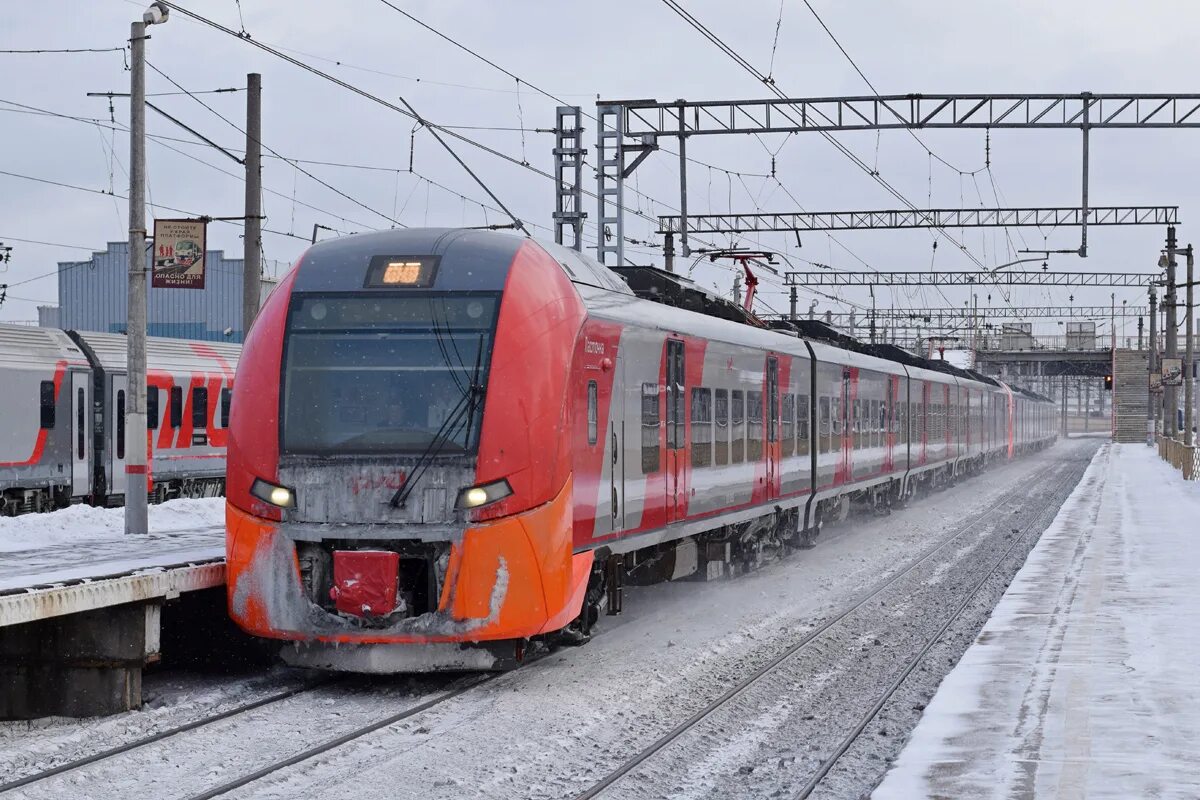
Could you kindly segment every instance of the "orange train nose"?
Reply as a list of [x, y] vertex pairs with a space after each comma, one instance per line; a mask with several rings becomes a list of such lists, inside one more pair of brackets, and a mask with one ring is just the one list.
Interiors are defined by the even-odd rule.
[[572, 555], [571, 508], [572, 484], [570, 480], [552, 501], [525, 513], [471, 525], [451, 548], [436, 610], [419, 616], [401, 618], [378, 627], [355, 626], [348, 617], [365, 615], [361, 608], [344, 609], [340, 597], [336, 606], [346, 614], [329, 613], [305, 594], [294, 544], [284, 531], [285, 524], [258, 518], [227, 503], [227, 573], [229, 613], [244, 630], [265, 637], [355, 643], [413, 643], [526, 638], [565, 627], [579, 612], [591, 567], [591, 553]]

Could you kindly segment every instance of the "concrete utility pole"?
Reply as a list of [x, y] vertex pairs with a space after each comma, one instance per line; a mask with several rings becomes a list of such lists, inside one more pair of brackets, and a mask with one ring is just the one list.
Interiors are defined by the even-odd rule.
[[146, 327], [147, 311], [145, 201], [145, 51], [146, 27], [167, 21], [169, 9], [156, 2], [143, 14], [142, 20], [131, 24], [131, 94], [130, 116], [129, 263], [127, 306], [127, 359], [125, 435], [126, 462], [125, 516], [125, 534], [146, 534], [148, 530], [147, 510], [148, 490], [147, 482], [148, 464], [146, 397]]
[[789, 302], [789, 319], [793, 320], [793, 321], [797, 319], [797, 312], [798, 292], [797, 288], [793, 286], [790, 290]]
[[1149, 341], [1148, 374], [1147, 435], [1147, 446], [1154, 446], [1156, 442], [1158, 405], [1153, 391], [1149, 389], [1149, 379], [1157, 370], [1157, 320], [1158, 314], [1156, 288], [1152, 283], [1149, 288]]
[[1186, 293], [1185, 358], [1183, 363], [1185, 416], [1184, 421], [1184, 444], [1189, 446], [1193, 445], [1194, 385], [1193, 371], [1194, 367], [1194, 329], [1194, 252], [1190, 243], [1185, 251], [1186, 255]]
[[[1166, 315], [1165, 332], [1165, 358], [1173, 359], [1178, 357], [1177, 332], [1176, 283], [1175, 275], [1176, 261], [1176, 235], [1174, 226], [1168, 226], [1166, 263], [1167, 277], [1166, 290], [1163, 303]], [[1173, 439], [1178, 433], [1177, 419], [1178, 415], [1177, 392], [1175, 386], [1164, 386], [1164, 434]]]
[[245, 208], [242, 328], [244, 341], [258, 312], [260, 304], [262, 258], [261, 253], [261, 74], [251, 72], [247, 77], [247, 112], [245, 174]]

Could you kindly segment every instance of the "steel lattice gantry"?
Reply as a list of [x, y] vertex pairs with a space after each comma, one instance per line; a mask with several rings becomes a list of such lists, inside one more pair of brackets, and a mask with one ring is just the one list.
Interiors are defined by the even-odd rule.
[[[680, 146], [680, 232], [683, 255], [689, 255], [686, 177], [686, 146], [688, 138], [699, 135], [787, 133], [901, 129], [1076, 129], [1082, 131], [1081, 241], [1078, 254], [1087, 255], [1089, 147], [1089, 134], [1092, 129], [1200, 128], [1200, 94], [1083, 94], [924, 94], [702, 101], [613, 100], [597, 102], [599, 166], [596, 179], [600, 200], [598, 257], [605, 264], [610, 253], [623, 263], [623, 213], [612, 205], [622, 200], [624, 181], [664, 135], [678, 138]], [[641, 151], [637, 159], [626, 166], [626, 152]]]
[[959, 271], [912, 272], [898, 271], [818, 271], [814, 272], [785, 272], [785, 284], [799, 286], [947, 286], [970, 285], [1029, 286], [1086, 286], [1145, 287], [1160, 276], [1150, 273], [1051, 272], [1047, 271]]
[[[1047, 208], [985, 208], [971, 209], [887, 210], [721, 214], [690, 215], [687, 219], [688, 233], [693, 234], [890, 229], [977, 227], [1060, 227], [1083, 225], [1083, 209], [1070, 207]], [[1087, 224], [1103, 226], [1130, 225], [1178, 225], [1178, 206], [1126, 206], [1122, 207], [1092, 207], [1087, 210]], [[682, 232], [683, 217], [678, 215], [659, 216], [659, 234], [677, 234]]]
[[816, 317], [823, 320], [827, 318], [836, 323], [854, 321], [863, 322], [873, 318], [882, 322], [930, 323], [935, 322], [976, 319], [1036, 319], [1081, 318], [1097, 319], [1143, 317], [1149, 313], [1146, 306], [1034, 306], [938, 308], [889, 308], [851, 312], [821, 312]]

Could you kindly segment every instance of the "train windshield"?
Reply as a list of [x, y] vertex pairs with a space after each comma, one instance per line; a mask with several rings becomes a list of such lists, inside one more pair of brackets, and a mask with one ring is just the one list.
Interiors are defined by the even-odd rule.
[[421, 453], [432, 445], [440, 452], [467, 454], [475, 449], [482, 415], [483, 395], [499, 303], [499, 295], [443, 295], [425, 293], [408, 295], [336, 296], [295, 296], [289, 318], [284, 367], [282, 451], [292, 454]]

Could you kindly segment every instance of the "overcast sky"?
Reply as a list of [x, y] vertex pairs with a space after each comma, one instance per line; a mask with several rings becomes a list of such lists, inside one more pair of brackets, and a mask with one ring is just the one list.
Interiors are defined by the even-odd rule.
[[[503, 220], [480, 188], [412, 120], [330, 84], [246, 43], [176, 14], [147, 42], [148, 62], [190, 91], [244, 86], [248, 71], [263, 74], [264, 144], [283, 157], [378, 169], [301, 163], [330, 190], [278, 157], [265, 160], [266, 258], [283, 270], [303, 251], [316, 223], [346, 232], [405, 225], [475, 225]], [[879, 92], [1195, 92], [1200, 60], [1193, 39], [1200, 13], [1197, 3], [1099, 0], [980, 2], [868, 0], [811, 3]], [[744, 99], [766, 96], [762, 87], [658, 0], [477, 2], [393, 0], [394, 4], [541, 89], [592, 111], [597, 98]], [[534, 130], [553, 127], [555, 102], [480, 61], [375, 0], [185, 0], [182, 5], [388, 100], [408, 99], [425, 118], [448, 125], [529, 130], [461, 130], [463, 134], [550, 172], [553, 136]], [[0, 171], [123, 195], [128, 191], [128, 100], [86, 97], [88, 91], [129, 91], [124, 53], [0, 55]], [[960, 175], [984, 167], [983, 131], [923, 131], [921, 140], [956, 170], [938, 163], [906, 132], [840, 134], [840, 139], [920, 208], [995, 207], [992, 179], [1007, 206], [1079, 205], [1081, 148], [1079, 131], [998, 131], [991, 136], [992, 174]], [[901, 204], [817, 134], [790, 137], [699, 137], [688, 141], [689, 156], [718, 168], [689, 167], [689, 211], [789, 211], [797, 201], [810, 211], [897, 208]], [[11, 286], [0, 320], [34, 320], [36, 304], [56, 302], [55, 264], [127, 238], [127, 209], [120, 199], [0, 174], [0, 240], [14, 248], [1, 282]], [[687, 2], [688, 9], [793, 97], [870, 93], [803, 2], [773, 0]], [[1178, 205], [1183, 221], [1196, 209], [1196, 131], [1098, 131], [1091, 144], [1093, 205]], [[151, 113], [147, 145], [150, 202], [212, 217], [242, 214], [243, 192], [239, 165]], [[44, 0], [36, 3], [6, 2], [0, 14], [0, 49], [121, 48], [146, 4], [129, 0]], [[978, 268], [943, 241], [935, 255], [928, 230], [804, 235], [763, 234], [760, 246], [840, 269]], [[511, 210], [548, 239], [554, 198], [552, 182], [465, 144], [454, 147]], [[1142, 272], [1153, 269], [1165, 231], [1148, 227], [1091, 229], [1089, 259], [1057, 255], [1050, 269]], [[989, 267], [1014, 260], [1016, 247], [1077, 248], [1079, 229], [1003, 231], [949, 230]], [[659, 152], [640, 166], [630, 183], [654, 201], [632, 197], [629, 203], [653, 216], [678, 206], [678, 159]], [[1109, 304], [1111, 289], [1064, 288], [975, 291], [982, 305]], [[244, 135], [188, 95], [172, 94], [152, 101], [222, 145], [240, 150]], [[970, 290], [921, 288], [877, 293], [879, 307], [963, 304]], [[199, 94], [212, 109], [240, 126], [245, 118], [245, 94]], [[734, 272], [702, 262], [692, 268], [696, 281], [728, 294]], [[240, 258], [242, 246], [237, 225], [213, 223], [209, 244]], [[773, 310], [787, 310], [781, 280], [769, 275], [763, 299]], [[627, 235], [656, 242], [650, 222], [629, 215]], [[846, 310], [850, 306], [804, 292], [801, 307]], [[148, 69], [148, 92], [177, 92], [165, 76]], [[870, 305], [866, 289], [835, 290], [842, 301]], [[662, 265], [658, 251], [632, 247], [631, 260]], [[1144, 291], [1117, 289], [1116, 302], [1145, 303]], [[79, 117], [96, 123], [28, 113], [35, 109]], [[585, 138], [594, 155], [595, 128], [589, 119]], [[775, 150], [778, 182], [767, 177]], [[179, 214], [152, 207], [147, 218]], [[594, 200], [586, 236], [594, 241]]]

